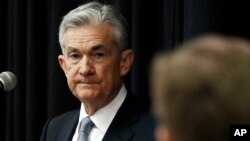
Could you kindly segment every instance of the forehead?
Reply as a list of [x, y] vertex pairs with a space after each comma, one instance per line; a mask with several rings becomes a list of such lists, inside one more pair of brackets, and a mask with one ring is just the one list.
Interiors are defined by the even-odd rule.
[[63, 36], [63, 44], [66, 48], [70, 46], [72, 47], [83, 46], [92, 46], [96, 44], [109, 44], [114, 42], [114, 36], [112, 26], [107, 23], [100, 23], [102, 24], [94, 25], [96, 24], [85, 25], [75, 28], [71, 28], [67, 30]]

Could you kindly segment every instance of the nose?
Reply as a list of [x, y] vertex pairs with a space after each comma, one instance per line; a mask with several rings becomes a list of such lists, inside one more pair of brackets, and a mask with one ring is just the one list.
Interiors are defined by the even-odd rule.
[[79, 71], [80, 75], [84, 76], [88, 76], [94, 73], [95, 70], [94, 69], [93, 62], [86, 56], [84, 57], [83, 57], [79, 64], [80, 66], [79, 67]]

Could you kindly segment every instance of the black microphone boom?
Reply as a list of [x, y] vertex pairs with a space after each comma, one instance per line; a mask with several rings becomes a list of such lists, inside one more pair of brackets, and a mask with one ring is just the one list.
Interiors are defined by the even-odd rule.
[[4, 90], [5, 91], [9, 91], [15, 88], [17, 81], [16, 77], [12, 72], [6, 71], [4, 73], [3, 71], [0, 75], [0, 88]]

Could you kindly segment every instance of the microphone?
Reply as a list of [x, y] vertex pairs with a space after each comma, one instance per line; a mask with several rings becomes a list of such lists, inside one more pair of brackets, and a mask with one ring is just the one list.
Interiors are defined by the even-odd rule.
[[0, 88], [4, 90], [5, 91], [9, 91], [15, 88], [17, 81], [16, 77], [12, 72], [6, 71], [4, 73], [3, 71], [0, 75]]

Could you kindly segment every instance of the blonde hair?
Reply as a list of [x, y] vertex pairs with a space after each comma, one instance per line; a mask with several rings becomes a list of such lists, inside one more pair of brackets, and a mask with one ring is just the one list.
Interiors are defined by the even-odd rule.
[[228, 140], [229, 129], [229, 124], [238, 123], [250, 123], [250, 105], [249, 101], [250, 97], [250, 45], [248, 41], [240, 38], [215, 35], [207, 35], [188, 41], [174, 51], [166, 53], [158, 54], [154, 59], [152, 66], [151, 78], [152, 86], [152, 95], [154, 110], [160, 123], [167, 127], [173, 135], [179, 140], [184, 141], [198, 141], [203, 140], [223, 141]]

